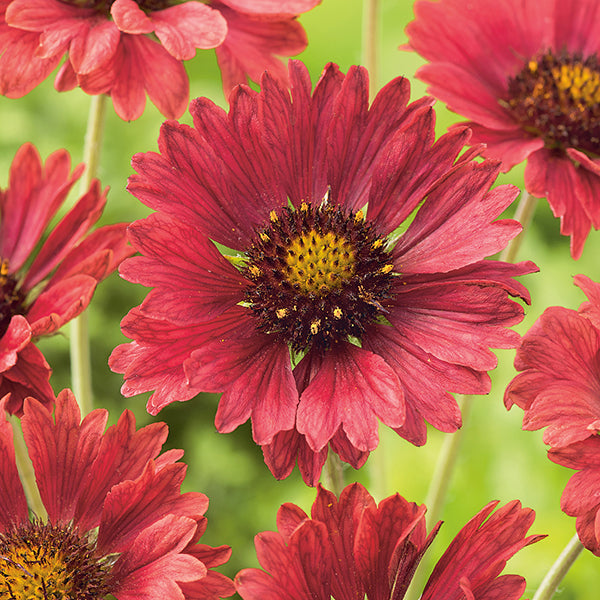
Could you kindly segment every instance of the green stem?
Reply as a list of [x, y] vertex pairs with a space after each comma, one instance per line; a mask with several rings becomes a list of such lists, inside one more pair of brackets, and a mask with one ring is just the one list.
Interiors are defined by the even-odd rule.
[[324, 475], [325, 487], [339, 498], [340, 494], [344, 487], [344, 481], [343, 464], [340, 458], [329, 448], [328, 454], [324, 468], [325, 472]]
[[36, 516], [43, 521], [47, 521], [47, 512], [41, 498], [36, 482], [35, 473], [27, 449], [18, 417], [11, 416], [10, 420], [12, 427], [15, 452], [15, 459], [20, 478], [30, 510], [34, 512]]
[[362, 64], [369, 71], [370, 87], [371, 100], [378, 90], [378, 46], [380, 38], [379, 0], [364, 0], [363, 9], [362, 51]]
[[[82, 415], [89, 413], [93, 406], [90, 349], [87, 312], [85, 311], [71, 322], [70, 336], [71, 375], [73, 391], [79, 403]], [[92, 180], [96, 175], [98, 168], [102, 143], [102, 137], [107, 96], [103, 94], [96, 96], [92, 96], [86, 134], [85, 135], [83, 160], [86, 165], [86, 169], [80, 182], [80, 195], [85, 194], [88, 190]]]
[[[427, 521], [429, 529], [439, 521], [446, 498], [449, 485], [452, 478], [465, 428], [465, 423], [469, 416], [474, 396], [458, 396], [457, 401], [461, 411], [463, 423], [462, 427], [453, 433], [445, 435], [435, 468], [426, 497], [425, 504], [427, 508]], [[417, 600], [421, 595], [430, 567], [428, 560], [422, 560], [414, 575], [404, 600]]]
[[552, 565], [534, 596], [532, 600], [550, 600], [554, 594], [558, 586], [584, 548], [577, 535], [574, 535], [563, 550], [553, 565]]
[[425, 503], [427, 507], [427, 520], [430, 527], [437, 523], [441, 516], [447, 493], [457, 460], [460, 447], [465, 429], [465, 425], [470, 413], [473, 401], [473, 396], [467, 395], [458, 398], [458, 402], [461, 412], [463, 423], [460, 429], [450, 434], [446, 434], [443, 441], [439, 456], [426, 497]]
[[519, 250], [526, 232], [532, 220], [537, 204], [537, 199], [526, 191], [524, 190], [521, 195], [521, 197], [515, 213], [514, 219], [520, 222], [523, 228], [521, 232], [514, 238], [507, 245], [500, 255], [500, 260], [507, 262], [514, 262]]

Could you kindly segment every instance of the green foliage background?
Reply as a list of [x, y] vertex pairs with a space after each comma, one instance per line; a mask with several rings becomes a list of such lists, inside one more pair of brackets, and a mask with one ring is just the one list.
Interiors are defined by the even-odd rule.
[[[508, 572], [523, 574], [528, 582], [526, 597], [531, 597], [549, 566], [576, 530], [574, 520], [560, 512], [560, 495], [572, 472], [548, 461], [540, 432], [521, 432], [521, 410], [506, 411], [502, 402], [503, 391], [514, 373], [512, 366], [515, 351], [500, 351], [490, 396], [476, 398], [471, 415], [466, 420], [462, 450], [443, 515], [445, 523], [430, 553], [438, 557], [455, 534], [474, 513], [494, 498], [504, 503], [516, 497], [538, 513], [532, 532], [549, 534], [549, 538], [520, 552], [509, 564]], [[184, 490], [204, 491], [210, 498], [209, 527], [203, 541], [215, 545], [230, 544], [234, 555], [222, 571], [232, 577], [242, 567], [257, 565], [253, 544], [255, 533], [275, 527], [276, 510], [282, 502], [293, 501], [308, 511], [316, 491], [303, 485], [297, 470], [286, 481], [276, 482], [264, 464], [260, 449], [253, 444], [248, 423], [229, 435], [217, 434], [213, 422], [218, 396], [201, 395], [190, 402], [168, 406], [158, 417], [170, 425], [169, 447], [183, 447], [189, 468]], [[18, 147], [27, 140], [35, 143], [44, 158], [58, 147], [68, 148], [75, 163], [80, 162], [90, 98], [78, 90], [62, 94], [55, 92], [50, 78], [25, 98], [14, 100], [0, 98], [0, 186], [6, 187], [8, 168]], [[559, 222], [553, 218], [546, 202], [540, 200], [532, 229], [527, 234], [519, 258], [533, 260], [540, 266], [540, 273], [522, 278], [532, 294], [532, 304], [518, 330], [523, 334], [547, 306], [560, 305], [575, 309], [585, 297], [572, 283], [572, 276], [582, 272], [597, 281], [600, 233], [591, 232], [582, 258], [575, 263], [569, 256], [568, 239], [559, 235]], [[115, 274], [99, 288], [90, 308], [95, 405], [109, 408], [112, 423], [126, 407], [134, 411], [140, 426], [155, 420], [145, 412], [145, 397], [125, 399], [119, 393], [122, 377], [108, 370], [107, 359], [114, 346], [127, 340], [120, 334], [119, 320], [144, 297], [146, 290], [123, 281]], [[117, 117], [109, 103], [99, 177], [111, 190], [102, 223], [130, 221], [147, 215], [147, 209], [125, 190], [132, 154], [157, 149], [156, 141], [163, 118], [150, 103], [138, 121], [126, 124]], [[396, 492], [415, 502], [423, 502], [444, 434], [431, 429], [427, 446], [415, 448], [384, 427], [380, 427], [381, 443], [361, 471], [346, 470], [346, 482], [362, 481], [378, 500]], [[309, 36], [309, 47], [302, 56], [315, 80], [326, 62], [337, 62], [343, 70], [361, 61], [362, 6], [358, 0], [324, 0], [321, 5], [301, 18]], [[412, 80], [413, 99], [425, 94], [425, 86], [413, 78], [415, 71], [423, 62], [418, 56], [396, 49], [406, 40], [403, 29], [412, 18], [412, 3], [405, 0], [381, 0], [380, 85], [401, 74]], [[585, 600], [595, 598], [600, 579], [599, 560], [587, 551], [578, 559], [556, 598]], [[191, 81], [191, 97], [206, 96], [225, 107], [214, 52], [200, 50], [197, 57], [186, 64]], [[54, 370], [52, 381], [55, 391], [69, 386], [68, 333], [43, 341], [42, 348]], [[438, 132], [443, 133], [449, 125], [462, 119], [437, 104]], [[523, 170], [519, 167], [497, 181], [521, 186]], [[190, 123], [188, 114], [181, 119]]]

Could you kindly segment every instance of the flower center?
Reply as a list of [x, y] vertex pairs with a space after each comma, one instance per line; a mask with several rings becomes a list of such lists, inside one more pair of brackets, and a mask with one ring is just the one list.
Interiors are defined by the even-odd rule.
[[288, 283], [304, 294], [315, 294], [321, 296], [328, 294], [332, 289], [340, 289], [345, 281], [351, 278], [355, 270], [355, 257], [353, 247], [346, 238], [342, 237], [331, 231], [324, 234], [312, 230], [292, 240], [287, 249], [287, 255], [285, 259], [287, 269], [284, 275]]
[[35, 522], [22, 524], [7, 532], [0, 534], [0, 600], [97, 600], [107, 594], [108, 565], [94, 558], [93, 553], [93, 544], [81, 538], [71, 529]]
[[24, 309], [23, 304], [25, 299], [23, 293], [17, 289], [17, 281], [15, 277], [9, 273], [9, 265], [7, 260], [1, 260], [0, 265], [0, 338], [5, 334], [9, 326], [11, 318], [16, 314], [24, 314]]
[[325, 203], [318, 207], [303, 203], [298, 211], [287, 207], [279, 214], [272, 212], [270, 216], [270, 226], [259, 232], [255, 241], [246, 252], [247, 261], [242, 273], [252, 282], [246, 292], [246, 299], [258, 320], [258, 329], [279, 338], [299, 353], [316, 344], [326, 350], [332, 343], [351, 337], [360, 339], [366, 325], [382, 316], [390, 294], [393, 266], [383, 238], [378, 235], [373, 225], [365, 222], [361, 211], [346, 214], [338, 207]]
[[591, 55], [584, 60], [581, 55], [573, 55], [563, 52], [557, 56], [550, 51], [529, 61], [520, 73], [509, 81], [509, 97], [507, 104], [524, 130], [544, 139], [546, 147], [564, 150], [569, 147], [577, 149], [593, 157], [600, 156], [600, 64], [596, 55]]

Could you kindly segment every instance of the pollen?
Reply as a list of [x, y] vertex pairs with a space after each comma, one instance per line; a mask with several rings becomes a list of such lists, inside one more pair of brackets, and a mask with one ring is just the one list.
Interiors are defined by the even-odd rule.
[[276, 219], [270, 214], [267, 226], [257, 232], [254, 243], [246, 250], [246, 263], [241, 269], [250, 282], [244, 299], [255, 316], [258, 329], [288, 344], [294, 352], [303, 352], [312, 346], [327, 348], [336, 342], [349, 339], [359, 339], [368, 323], [376, 321], [385, 314], [395, 273], [385, 241], [378, 233], [374, 225], [365, 220], [363, 212], [346, 211], [325, 200], [319, 207], [303, 201], [298, 208], [286, 207], [276, 214]]
[[549, 51], [544, 54], [529, 60], [523, 70], [508, 82], [509, 95], [504, 104], [513, 114], [516, 120], [526, 132], [543, 138], [547, 148], [565, 151], [569, 147], [577, 149], [592, 157], [600, 157], [600, 64], [595, 53], [584, 58], [582, 55], [563, 52], [556, 54]]

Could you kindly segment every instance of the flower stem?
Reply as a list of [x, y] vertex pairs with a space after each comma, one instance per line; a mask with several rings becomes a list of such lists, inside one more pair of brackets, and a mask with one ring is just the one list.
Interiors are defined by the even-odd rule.
[[532, 600], [550, 600], [554, 594], [558, 586], [584, 548], [577, 535], [574, 535], [563, 550], [553, 565], [552, 565], [534, 596]]
[[36, 482], [35, 473], [27, 449], [18, 417], [11, 416], [10, 420], [12, 427], [15, 452], [15, 459], [20, 478], [30, 510], [34, 512], [37, 517], [44, 521], [47, 519], [47, 512], [42, 501]]
[[[465, 429], [464, 425], [468, 418], [473, 400], [473, 396], [467, 395], [456, 398], [461, 411], [463, 423], [462, 427], [453, 433], [445, 435], [435, 468], [426, 497], [425, 504], [427, 508], [426, 516], [429, 529], [440, 519], [451, 479], [453, 474]], [[419, 565], [414, 575], [405, 597], [406, 600], [417, 600], [420, 596], [424, 586], [429, 568], [428, 560], [423, 560]]]
[[425, 503], [427, 507], [427, 520], [430, 527], [434, 525], [440, 518], [446, 498], [447, 492], [457, 460], [459, 449], [461, 444], [465, 429], [464, 425], [468, 418], [472, 406], [473, 396], [466, 395], [458, 397], [458, 403], [461, 411], [463, 423], [462, 427], [456, 431], [450, 434], [446, 434], [444, 438], [438, 459], [426, 497]]
[[378, 46], [380, 38], [379, 5], [379, 0], [364, 0], [363, 9], [362, 51], [362, 64], [369, 72], [371, 100], [375, 95], [378, 88]]
[[343, 464], [340, 458], [330, 448], [326, 460], [324, 477], [325, 483], [325, 487], [339, 498], [340, 494], [344, 487], [344, 481]]
[[515, 213], [514, 219], [520, 222], [523, 228], [521, 232], [514, 238], [507, 245], [500, 255], [500, 260], [511, 263], [514, 262], [517, 255], [527, 229], [531, 223], [537, 204], [537, 199], [525, 190], [521, 193], [521, 197]]
[[[71, 322], [70, 336], [71, 375], [73, 391], [79, 403], [83, 416], [91, 411], [93, 405], [90, 352], [87, 311], [85, 311]], [[107, 95], [102, 94], [97, 96], [92, 96], [84, 145], [84, 153], [83, 160], [86, 165], [86, 169], [80, 182], [80, 195], [85, 194], [97, 172], [100, 157]]]

